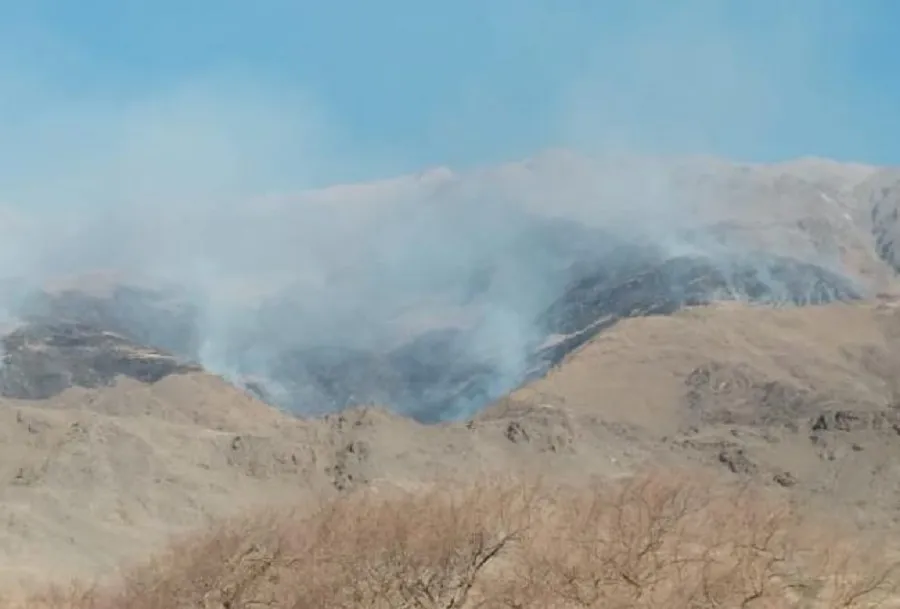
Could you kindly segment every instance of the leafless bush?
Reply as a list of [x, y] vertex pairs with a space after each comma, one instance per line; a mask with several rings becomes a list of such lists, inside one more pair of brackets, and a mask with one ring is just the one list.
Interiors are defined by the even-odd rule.
[[227, 522], [202, 536], [175, 544], [168, 553], [129, 571], [118, 588], [44, 596], [28, 606], [58, 609], [286, 608], [291, 609], [509, 609], [778, 607], [860, 608], [877, 606], [893, 593], [894, 571], [880, 554], [811, 521], [759, 490], [718, 485], [697, 476], [658, 472], [587, 488], [501, 482], [418, 491], [358, 491], [313, 510], [269, 513]]
[[510, 609], [546, 607], [598, 608], [815, 607], [875, 607], [888, 598], [893, 588], [894, 569], [867, 563], [866, 556], [878, 560], [883, 554], [867, 554], [835, 537], [831, 531], [804, 521], [791, 507], [748, 487], [719, 487], [695, 476], [656, 473], [632, 478], [615, 484], [598, 486], [590, 494], [578, 489], [558, 494], [554, 509], [539, 529], [533, 531], [520, 554], [521, 559], [507, 579], [503, 602]]
[[[529, 528], [532, 507], [537, 500], [533, 487], [478, 485], [458, 494], [451, 491], [432, 491], [418, 495], [405, 494], [375, 499], [363, 496], [357, 505], [346, 503], [337, 504], [328, 515], [333, 521], [328, 530], [339, 533], [339, 538], [332, 539], [319, 562], [328, 572], [331, 589], [324, 600], [328, 606], [346, 608], [367, 607], [441, 609], [462, 608], [475, 595], [483, 595], [485, 591], [478, 588], [482, 574], [491, 564], [509, 553]], [[368, 514], [368, 518], [360, 519], [359, 514]]]

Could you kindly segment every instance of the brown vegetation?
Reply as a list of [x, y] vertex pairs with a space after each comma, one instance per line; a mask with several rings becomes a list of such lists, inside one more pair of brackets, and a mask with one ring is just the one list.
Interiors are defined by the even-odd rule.
[[896, 576], [883, 553], [836, 535], [833, 528], [813, 523], [773, 497], [747, 487], [721, 486], [692, 475], [658, 472], [579, 488], [507, 481], [413, 491], [370, 489], [349, 493], [311, 510], [273, 511], [223, 523], [203, 535], [175, 543], [167, 553], [128, 571], [114, 588], [58, 590], [34, 597], [24, 606], [48, 609], [308, 608], [461, 609], [467, 608], [526, 609], [565, 608], [862, 607], [888, 606]]

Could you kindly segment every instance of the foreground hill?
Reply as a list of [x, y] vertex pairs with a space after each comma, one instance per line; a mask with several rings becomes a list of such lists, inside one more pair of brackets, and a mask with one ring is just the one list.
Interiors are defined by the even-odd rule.
[[[107, 574], [117, 565], [142, 558], [178, 533], [205, 527], [214, 519], [255, 507], [311, 502], [366, 483], [416, 487], [438, 479], [466, 479], [480, 472], [510, 473], [544, 465], [540, 450], [518, 449], [504, 436], [505, 422], [479, 425], [477, 429], [463, 423], [426, 426], [378, 408], [362, 408], [305, 421], [277, 410], [195, 366], [177, 365], [170, 356], [102, 330], [59, 325], [20, 328], [9, 336], [4, 376], [19, 380], [6, 388], [21, 395], [0, 400], [0, 512], [5, 523], [0, 531], [0, 576], [5, 584], [30, 586], [40, 581]], [[156, 374], [131, 374], [135, 369]]]
[[314, 419], [299, 419], [278, 411], [216, 377], [187, 367], [158, 378], [139, 380], [121, 374], [108, 385], [68, 388], [49, 398], [2, 401], [2, 510], [5, 514], [0, 558], [4, 580], [23, 582], [108, 573], [111, 567], [143, 558], [176, 533], [204, 527], [214, 519], [262, 505], [301, 504], [371, 485], [418, 489], [440, 480], [462, 482], [484, 475], [538, 475], [557, 482], [581, 483], [594, 476], [620, 475], [651, 465], [701, 467], [727, 479], [757, 481], [807, 509], [825, 506], [846, 525], [882, 531], [896, 520], [900, 483], [896, 378], [898, 354], [894, 338], [900, 329], [900, 310], [889, 301], [778, 309], [735, 304], [692, 308], [675, 314], [624, 320], [596, 336], [543, 377], [516, 391], [467, 422], [425, 425], [378, 408], [358, 408]]

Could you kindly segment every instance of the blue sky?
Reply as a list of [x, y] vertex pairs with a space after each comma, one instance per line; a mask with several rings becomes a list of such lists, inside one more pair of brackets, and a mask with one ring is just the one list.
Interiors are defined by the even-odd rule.
[[[900, 163], [900, 4], [886, 0], [707, 1], [697, 0], [456, 0], [447, 3], [406, 0], [256, 0], [83, 0], [0, 0], [0, 162], [0, 184], [35, 192], [34, 181], [55, 175], [87, 175], [130, 153], [135, 164], [165, 167], [146, 182], [150, 189], [200, 156], [217, 157], [204, 168], [208, 175], [236, 171], [251, 151], [258, 163], [244, 175], [248, 188], [363, 178], [443, 164], [466, 166], [524, 157], [549, 147], [568, 146], [603, 152], [710, 153], [754, 161], [813, 155], [880, 163]], [[243, 150], [241, 158], [221, 152]]]

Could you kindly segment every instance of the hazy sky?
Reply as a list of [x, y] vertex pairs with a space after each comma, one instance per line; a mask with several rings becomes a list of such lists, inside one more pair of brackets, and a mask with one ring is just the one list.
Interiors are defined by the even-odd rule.
[[0, 185], [35, 193], [41, 178], [74, 179], [114, 167], [108, 177], [134, 176], [133, 166], [157, 168], [140, 178], [150, 190], [166, 178], [182, 187], [179, 177], [198, 156], [208, 158], [203, 168], [190, 167], [190, 174], [244, 172], [223, 187], [293, 186], [376, 176], [441, 164], [461, 166], [523, 157], [550, 146], [577, 146], [592, 150], [712, 153], [753, 160], [815, 155], [882, 163], [900, 163], [900, 4], [886, 0], [643, 0], [457, 0], [441, 2], [374, 0], [0, 0]]

